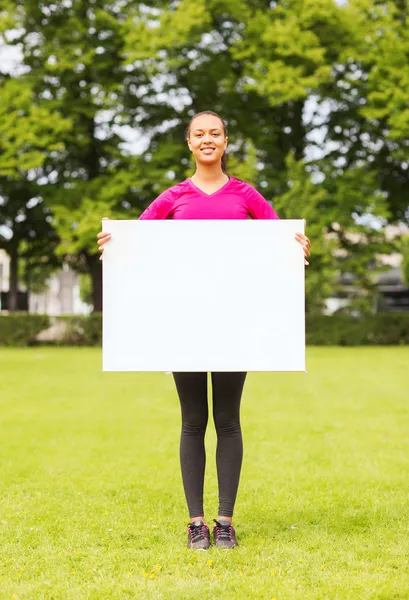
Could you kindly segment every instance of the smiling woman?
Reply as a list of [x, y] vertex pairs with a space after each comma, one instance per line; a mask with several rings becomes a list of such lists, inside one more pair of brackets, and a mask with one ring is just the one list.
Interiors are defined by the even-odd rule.
[[[165, 191], [141, 214], [140, 219], [202, 219], [206, 220], [278, 219], [277, 214], [264, 197], [252, 186], [228, 175], [226, 166], [227, 130], [225, 122], [215, 112], [207, 111], [195, 115], [189, 123], [186, 133], [186, 141], [196, 163], [196, 169], [193, 176]], [[219, 491], [219, 503], [218, 516], [213, 532], [215, 546], [223, 548], [234, 548], [237, 544], [232, 518], [240, 478], [243, 450], [240, 420], [240, 404], [246, 373], [225, 373], [217, 372], [211, 374], [213, 397], [213, 414], [218, 440], [216, 457]], [[188, 528], [188, 547], [200, 550], [207, 549], [210, 544], [209, 530], [204, 520], [203, 497], [205, 465], [205, 452], [204, 439], [208, 418], [208, 404], [207, 373], [173, 373], [180, 402], [182, 417], [182, 430], [180, 446], [180, 457], [183, 483], [191, 522]], [[296, 234], [296, 240], [303, 246], [305, 257], [309, 256], [309, 240], [302, 234]], [[110, 238], [109, 234], [101, 232], [98, 236], [100, 249]]]

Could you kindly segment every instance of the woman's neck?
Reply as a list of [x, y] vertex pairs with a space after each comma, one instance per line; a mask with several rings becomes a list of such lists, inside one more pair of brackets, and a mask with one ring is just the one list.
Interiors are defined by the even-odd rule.
[[203, 165], [197, 164], [196, 171], [192, 178], [193, 181], [199, 181], [205, 183], [209, 183], [222, 181], [224, 179], [228, 179], [228, 177], [223, 171], [220, 164], [201, 166]]

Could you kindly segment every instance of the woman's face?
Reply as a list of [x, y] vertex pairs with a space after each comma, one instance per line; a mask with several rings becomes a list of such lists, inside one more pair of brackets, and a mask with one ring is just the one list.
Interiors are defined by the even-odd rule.
[[190, 128], [189, 136], [187, 141], [189, 148], [193, 155], [197, 163], [212, 165], [220, 162], [227, 146], [228, 139], [225, 135], [223, 125], [219, 118], [212, 115], [204, 115], [197, 116], [192, 122]]

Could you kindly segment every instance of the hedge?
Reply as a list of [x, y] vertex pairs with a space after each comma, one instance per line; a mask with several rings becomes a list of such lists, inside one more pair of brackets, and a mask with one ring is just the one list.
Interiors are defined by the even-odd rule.
[[89, 315], [61, 316], [57, 318], [57, 322], [65, 325], [63, 332], [56, 343], [60, 345], [81, 346], [98, 346], [102, 345], [102, 313], [93, 313]]
[[[306, 337], [307, 345], [349, 346], [370, 345], [404, 345], [409, 344], [409, 312], [404, 313], [380, 313], [363, 317], [353, 317], [345, 315], [307, 315], [306, 324]], [[85, 316], [71, 316], [49, 317], [45, 315], [23, 314], [16, 313], [0, 317], [0, 346], [22, 346], [41, 342], [36, 339], [39, 334], [53, 325], [56, 332], [56, 338], [50, 342], [57, 345], [78, 346], [100, 346], [102, 342], [102, 313], [95, 313]]]
[[308, 315], [306, 322], [306, 345], [334, 345], [338, 346], [385, 345], [404, 345], [409, 344], [409, 312], [403, 313], [379, 313], [362, 317], [353, 317], [346, 315]]
[[35, 342], [37, 335], [50, 326], [50, 318], [46, 315], [41, 315], [22, 313], [14, 313], [7, 315], [0, 315], [0, 346], [25, 346], [31, 343]]

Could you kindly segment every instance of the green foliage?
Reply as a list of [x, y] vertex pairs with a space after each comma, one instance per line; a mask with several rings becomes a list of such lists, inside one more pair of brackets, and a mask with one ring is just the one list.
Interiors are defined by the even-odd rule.
[[408, 7], [406, 3], [387, 1], [373, 3], [366, 0], [359, 0], [351, 2], [351, 9], [357, 17], [359, 24], [362, 28], [361, 36], [365, 35], [365, 43], [360, 44], [358, 56], [368, 68], [367, 93], [368, 103], [362, 106], [361, 114], [373, 122], [382, 122], [387, 126], [386, 136], [393, 140], [402, 140], [409, 135], [409, 110], [407, 100], [409, 92], [409, 72], [408, 65], [409, 37], [407, 32], [408, 24]]
[[331, 100], [331, 110], [327, 120], [328, 129], [327, 140], [334, 142], [329, 163], [335, 168], [368, 167], [376, 174], [377, 187], [385, 196], [392, 219], [409, 222], [407, 191], [409, 183], [409, 151], [407, 143], [409, 128], [409, 113], [407, 103], [409, 87], [409, 42], [408, 31], [409, 19], [407, 2], [360, 0], [351, 0], [345, 10], [350, 18], [350, 35], [345, 42], [338, 65], [334, 65], [334, 83], [323, 87], [321, 92], [323, 99]]
[[0, 315], [0, 346], [26, 346], [34, 342], [37, 335], [50, 326], [50, 318], [46, 315], [42, 315], [22, 314], [18, 314]]
[[241, 159], [233, 153], [231, 156], [227, 153], [227, 171], [233, 176], [249, 183], [253, 185], [257, 185], [258, 174], [257, 163], [257, 151], [251, 139], [249, 139], [243, 144], [242, 151], [243, 153]]
[[71, 122], [56, 111], [49, 107], [49, 103], [38, 104], [31, 81], [27, 78], [21, 77], [14, 79], [9, 79], [0, 84], [0, 93], [2, 98], [0, 104], [0, 175], [20, 179], [23, 173], [42, 167], [51, 153], [58, 155], [65, 148], [62, 140], [71, 127]]
[[248, 81], [246, 88], [267, 97], [272, 106], [306, 99], [310, 91], [331, 78], [331, 67], [326, 58], [326, 49], [319, 37], [319, 29], [314, 26], [318, 19], [323, 20], [322, 8], [331, 9], [332, 13], [338, 10], [332, 1], [328, 0], [320, 3], [321, 10], [319, 15], [312, 10], [312, 2], [301, 2], [297, 1], [277, 5], [274, 9], [256, 11], [249, 21], [246, 34], [233, 48], [233, 55], [238, 60], [245, 61], [244, 76]]
[[409, 345], [409, 313], [379, 313], [356, 318], [346, 315], [307, 315], [306, 328], [306, 341], [308, 345], [345, 346], [360, 346], [405, 345]]

